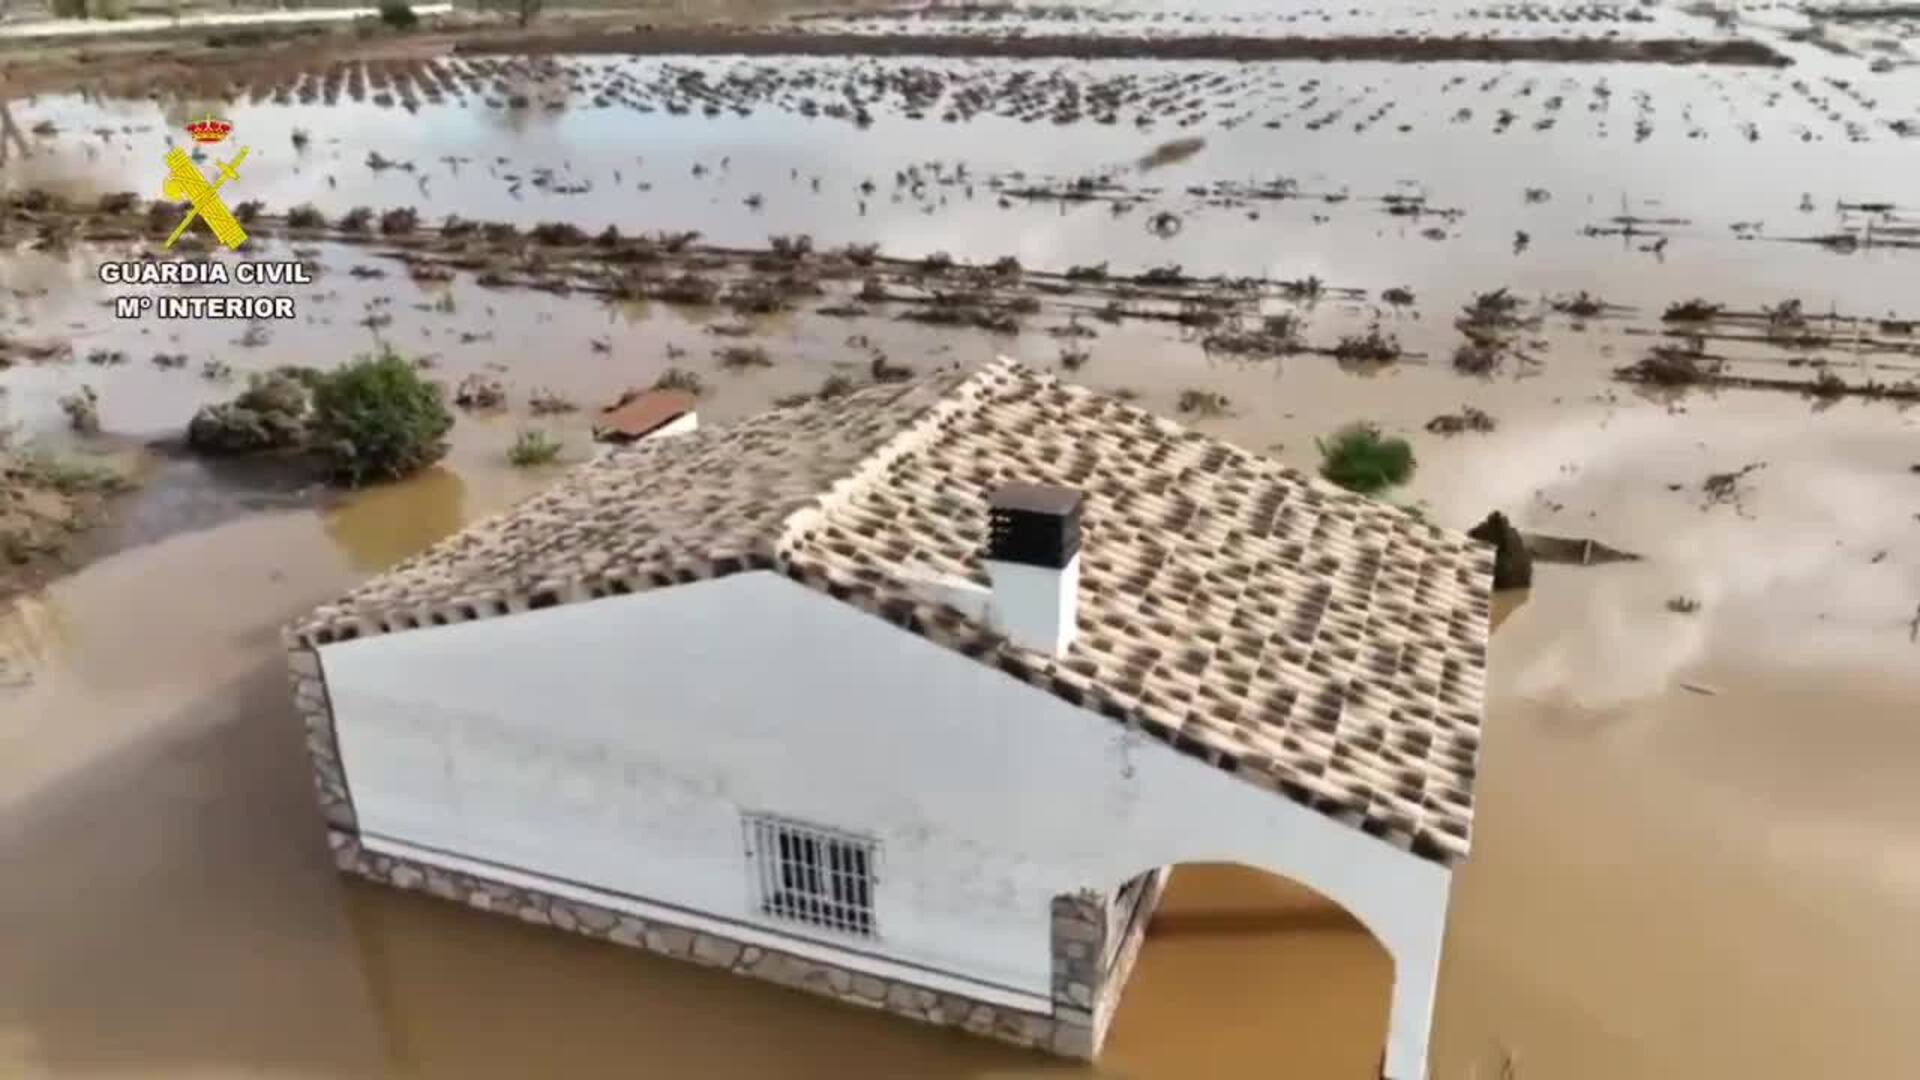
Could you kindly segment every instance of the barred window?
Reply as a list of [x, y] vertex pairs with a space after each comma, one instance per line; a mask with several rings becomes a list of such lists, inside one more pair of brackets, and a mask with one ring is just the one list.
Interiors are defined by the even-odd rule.
[[747, 850], [753, 869], [756, 905], [762, 914], [862, 937], [875, 936], [873, 905], [876, 845], [872, 840], [772, 817], [751, 815], [745, 819]]

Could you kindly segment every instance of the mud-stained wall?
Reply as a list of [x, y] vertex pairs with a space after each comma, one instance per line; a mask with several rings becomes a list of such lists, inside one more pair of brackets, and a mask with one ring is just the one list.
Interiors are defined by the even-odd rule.
[[976, 997], [1055, 1002], [1053, 898], [1112, 886], [1150, 868], [1183, 861], [1240, 861], [1302, 880], [1348, 908], [1381, 938], [1403, 973], [1395, 994], [1396, 1080], [1418, 1075], [1423, 1063], [1449, 873], [1009, 677], [771, 573], [747, 573], [644, 593], [323, 646], [320, 665], [356, 826], [370, 845], [384, 838], [794, 936], [808, 928], [767, 920], [753, 910], [741, 830], [742, 811], [775, 813], [877, 839], [876, 941], [859, 944], [876, 959], [967, 979]]

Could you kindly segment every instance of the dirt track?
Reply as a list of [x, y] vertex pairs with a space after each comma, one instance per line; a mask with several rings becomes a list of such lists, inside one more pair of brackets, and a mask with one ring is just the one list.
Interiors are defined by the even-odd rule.
[[1625, 40], [1592, 38], [1528, 39], [1348, 37], [1266, 37], [1219, 35], [1150, 38], [1059, 35], [1003, 36], [948, 34], [887, 35], [756, 30], [730, 31], [675, 29], [528, 35], [463, 41], [454, 46], [457, 53], [620, 53], [624, 54], [974, 57], [1021, 59], [1132, 59], [1268, 61], [1287, 60], [1435, 62], [1442, 61], [1640, 62], [1782, 67], [1793, 62], [1766, 45], [1755, 41]]

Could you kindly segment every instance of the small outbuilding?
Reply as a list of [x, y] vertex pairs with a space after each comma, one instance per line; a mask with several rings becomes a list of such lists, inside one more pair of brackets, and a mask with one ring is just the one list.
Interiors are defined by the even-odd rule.
[[656, 388], [626, 393], [621, 399], [598, 414], [593, 427], [594, 439], [602, 443], [627, 444], [651, 437], [686, 433], [697, 430], [696, 398], [690, 393], [680, 390]]
[[529, 501], [409, 559], [289, 629], [290, 663], [333, 853], [342, 870], [560, 928], [1079, 1058], [1097, 1054], [1170, 865], [1234, 861], [1300, 881], [1346, 909], [1382, 944], [1394, 967], [1382, 1072], [1392, 1080], [1423, 1078], [1451, 881], [1471, 845], [1493, 553], [1466, 538], [1115, 400], [1004, 361], [780, 408], [733, 424], [611, 450]]

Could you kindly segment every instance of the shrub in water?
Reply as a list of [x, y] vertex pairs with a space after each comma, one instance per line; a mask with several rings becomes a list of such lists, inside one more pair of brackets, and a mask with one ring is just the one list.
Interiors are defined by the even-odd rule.
[[521, 431], [508, 451], [509, 463], [519, 467], [528, 467], [553, 463], [562, 449], [562, 442], [545, 432], [537, 429], [530, 429]]
[[447, 451], [446, 435], [454, 422], [438, 385], [423, 378], [412, 363], [387, 346], [378, 356], [363, 356], [317, 379], [312, 394], [312, 444], [329, 458], [336, 478], [353, 486], [370, 481], [399, 479], [437, 461]]
[[1321, 474], [1324, 478], [1348, 490], [1364, 494], [1372, 494], [1406, 482], [1414, 474], [1416, 463], [1412, 447], [1402, 438], [1384, 436], [1375, 424], [1360, 422], [1341, 428], [1328, 439], [1316, 441], [1322, 455]]

